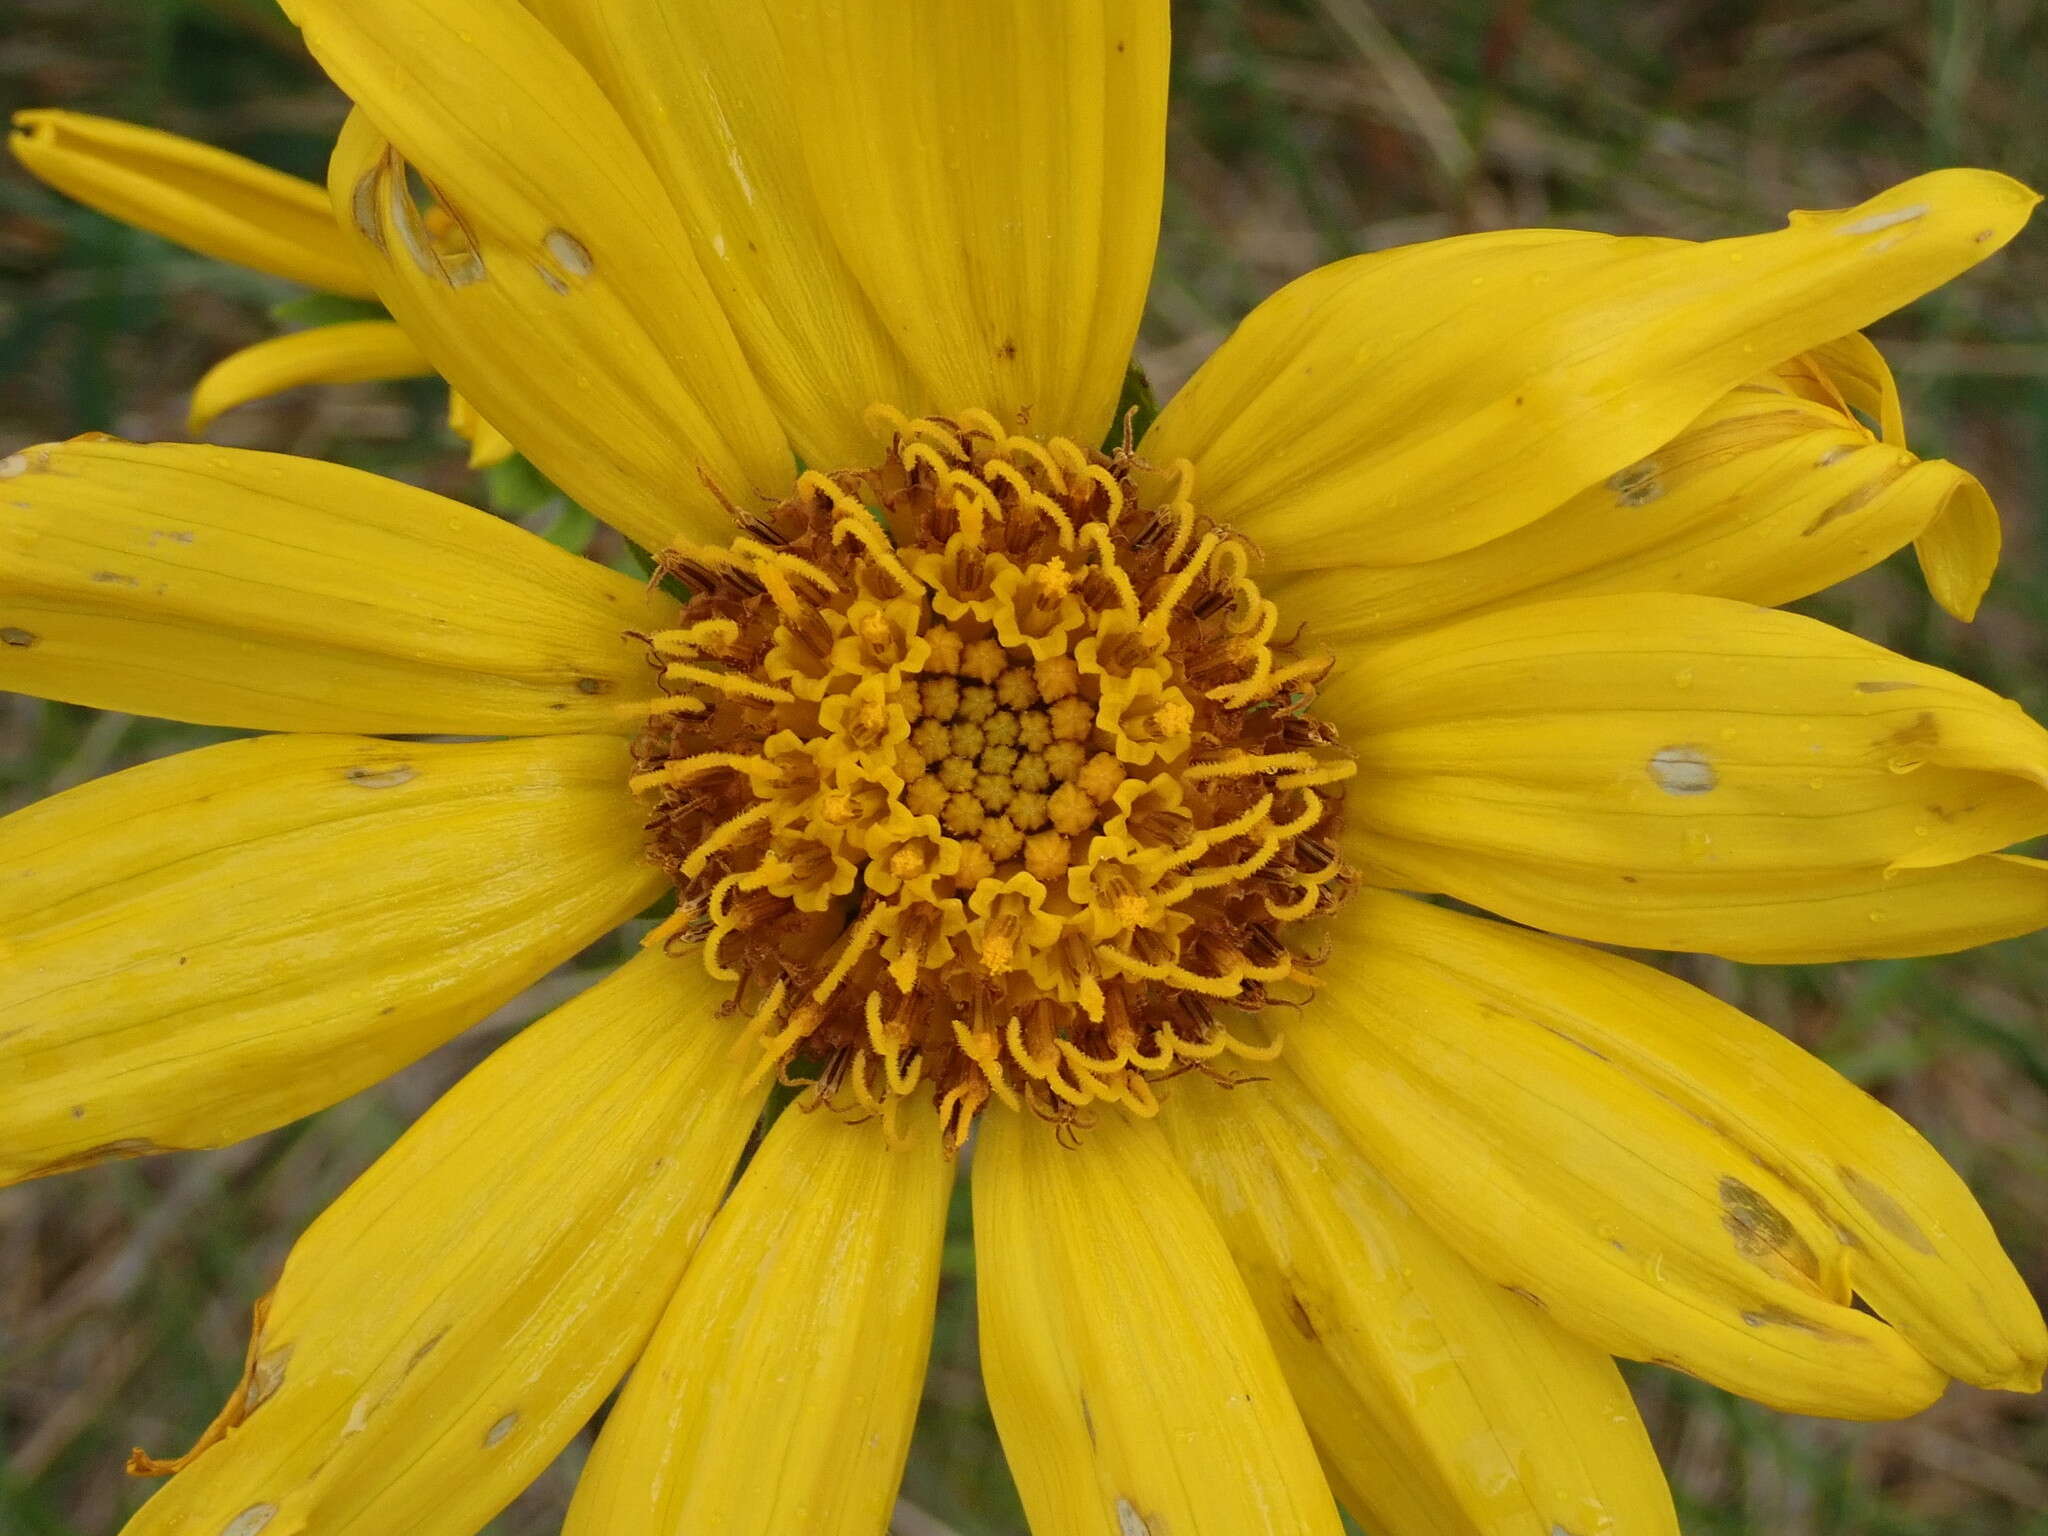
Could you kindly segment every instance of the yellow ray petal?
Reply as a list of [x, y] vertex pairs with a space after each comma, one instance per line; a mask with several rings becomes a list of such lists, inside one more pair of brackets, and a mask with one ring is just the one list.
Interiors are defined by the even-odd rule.
[[1367, 897], [1371, 942], [1399, 977], [1426, 966], [1455, 972], [1474, 995], [1532, 1021], [1700, 1119], [1792, 1186], [1837, 1229], [1853, 1287], [1936, 1365], [1976, 1385], [2036, 1391], [2048, 1350], [2041, 1314], [1966, 1186], [1906, 1122], [1786, 1038], [1713, 997], [1654, 969], [1599, 951], [1384, 894]]
[[1169, 13], [1165, 0], [999, 0], [799, 0], [787, 10], [798, 129], [831, 235], [930, 397], [946, 409], [983, 406], [1038, 433], [1096, 442], [1110, 424], [1149, 282], [1161, 204]]
[[1666, 443], [1719, 396], [1769, 365], [1852, 332], [1965, 270], [2012, 238], [2037, 198], [1995, 172], [1946, 171], [1915, 178], [1847, 211], [1796, 214], [1780, 233], [1704, 243], [1526, 230], [1468, 236], [1356, 257], [1302, 277], [1258, 308], [1163, 412], [1144, 444], [1154, 460], [1193, 459], [1202, 510], [1263, 542], [1281, 570], [1415, 563], [1457, 553], [1530, 522]]
[[188, 431], [202, 435], [222, 413], [251, 401], [307, 384], [364, 382], [429, 375], [434, 371], [414, 342], [394, 322], [370, 320], [327, 325], [275, 337], [238, 350], [209, 370], [196, 385], [188, 414]]
[[507, 1043], [455, 1087], [316, 1221], [288, 1257], [254, 1350], [247, 1420], [167, 1485], [126, 1527], [126, 1536], [318, 1531], [323, 1536], [471, 1536], [538, 1474], [592, 1414], [647, 1338], [710, 1215], [757, 1113], [761, 1092], [742, 1092], [726, 1029], [712, 1018], [724, 995], [695, 963], [649, 952]]
[[1998, 513], [1989, 496], [1973, 478], [1965, 477], [1955, 496], [1944, 504], [1942, 512], [1915, 540], [1915, 551], [1926, 583], [1939, 604], [1958, 619], [1972, 620], [1995, 571], [2002, 545], [2002, 529]]
[[1759, 964], [1798, 964], [1947, 954], [2048, 928], [2048, 862], [2004, 854], [1982, 856], [1935, 868], [1890, 872], [1875, 868], [1806, 872], [1794, 885], [1775, 875], [1729, 876], [1710, 873], [1610, 871], [1604, 878], [1458, 850], [1375, 837], [1369, 854], [1354, 847], [1373, 884], [1411, 891], [1486, 890], [1484, 905], [1506, 916], [1565, 934], [1630, 936], [1603, 940], [1642, 948], [1698, 951]]
[[16, 158], [39, 179], [100, 212], [211, 257], [336, 294], [370, 298], [374, 291], [344, 242], [325, 194], [317, 185], [192, 140], [116, 120], [40, 108], [16, 113], [10, 146]]
[[[1487, 1278], [1527, 1293], [1562, 1326], [1610, 1353], [1664, 1363], [1783, 1410], [1849, 1418], [1887, 1418], [1917, 1411], [1938, 1396], [1945, 1378], [1896, 1332], [1848, 1304], [1853, 1253], [1828, 1213], [1811, 1204], [1791, 1174], [1758, 1160], [1746, 1142], [1555, 1022], [1580, 1000], [1496, 988], [1429, 944], [1438, 915], [1403, 897], [1364, 892], [1335, 919], [1322, 994], [1286, 1031], [1290, 1064], [1352, 1138], [1432, 1226]], [[1405, 922], [1420, 937], [1387, 937]]]
[[473, 469], [489, 468], [510, 458], [516, 451], [514, 445], [478, 413], [473, 405], [457, 392], [451, 391], [449, 398], [449, 423], [451, 430], [471, 445], [468, 466]]
[[1034, 1536], [1275, 1536], [1338, 1535], [1339, 1519], [1271, 1347], [1223, 1241], [1158, 1130], [1111, 1113], [1083, 1134], [1079, 1150], [1063, 1147], [1051, 1128], [1017, 1114], [985, 1116], [976, 1146], [973, 1193], [983, 1370], [990, 1403]]
[[[1972, 478], [1967, 477], [1936, 519], [1916, 540], [1916, 552], [1931, 593], [1948, 612], [1966, 622], [1972, 619], [1995, 571], [2003, 537], [1998, 517], [1990, 498]], [[1906, 440], [1901, 400], [1893, 375], [1878, 349], [1858, 332], [1816, 350], [1815, 356], [1841, 390], [1848, 404], [1879, 424], [1884, 443], [1902, 448]]]
[[577, 1488], [563, 1536], [692, 1536], [705, 1531], [727, 1536], [876, 1536], [887, 1528], [918, 1404], [929, 1349], [952, 1170], [931, 1114], [911, 1116], [909, 1141], [892, 1147], [877, 1124], [849, 1126], [831, 1114], [794, 1107], [785, 1110], [714, 1223], [612, 1413]]
[[627, 579], [465, 505], [359, 471], [285, 456], [235, 450], [83, 439], [31, 449], [1, 462], [0, 687], [76, 703], [201, 723], [256, 728], [476, 734], [633, 730], [621, 709], [653, 691], [644, 648], [625, 633], [662, 627], [674, 605]]
[[[1900, 926], [1822, 903], [1848, 877], [1952, 865], [2048, 829], [2048, 735], [2015, 705], [1973, 684], [1802, 617], [1702, 596], [1649, 595], [1579, 598], [1509, 609], [1354, 655], [1321, 693], [1321, 707], [1345, 729], [1371, 793], [1354, 797], [1346, 830], [1360, 858], [1398, 882], [1446, 892], [1528, 922], [1605, 941], [1756, 956], [1719, 908], [1778, 904], [1777, 928], [1766, 944], [1856, 954], [1882, 925], [1885, 943], [1903, 942]], [[1597, 895], [1618, 885], [1655, 899], [1603, 908], [1599, 922], [1582, 921]]]
[[[334, 208], [382, 299], [450, 382], [570, 496], [650, 548], [689, 528], [702, 539], [731, 533], [712, 486], [739, 504], [785, 493], [794, 471], [786, 441], [702, 273], [660, 181], [591, 77], [517, 0], [456, 0], [425, 11], [404, 0], [298, 0], [291, 6], [317, 59], [358, 104], [329, 168]], [[434, 200], [424, 209], [407, 168], [415, 169]]]
[[310, 1113], [387, 1076], [470, 1024], [651, 901], [662, 879], [645, 860], [638, 812], [623, 786], [630, 759], [617, 737], [553, 737], [466, 746], [310, 736], [260, 738], [187, 752], [72, 789], [0, 820], [0, 1183], [156, 1150], [223, 1145]]
[[1669, 1491], [1629, 1392], [1609, 1356], [1562, 1330], [1533, 1304], [1483, 1278], [1434, 1233], [1367, 1162], [1284, 1065], [1260, 1067], [1262, 1081], [1227, 1090], [1193, 1077], [1183, 1081], [1161, 1123], [1214, 1212], [1255, 1300], [1307, 1423], [1352, 1512], [1371, 1530], [1463, 1536], [1552, 1536], [1556, 1530], [1678, 1536]]
[[[1944, 461], [1921, 461], [1903, 447], [1880, 444], [1840, 401], [1801, 398], [1786, 375], [1770, 374], [1728, 393], [1668, 443], [1534, 521], [1463, 552], [1411, 565], [1301, 571], [1270, 583], [1284, 614], [1310, 617], [1315, 637], [1324, 644], [1379, 638], [1520, 603], [1614, 592], [1690, 592], [1776, 606], [1813, 593], [1870, 566], [1927, 531], [1956, 522], [1960, 503], [1989, 502], [1974, 476]], [[1793, 360], [1787, 368], [1818, 368], [1815, 352]], [[1979, 595], [1991, 572], [1987, 566], [1971, 573]]]
[[877, 446], [860, 413], [877, 400], [918, 415], [939, 403], [913, 376], [882, 318], [832, 241], [805, 162], [802, 127], [817, 112], [817, 81], [799, 74], [778, 34], [784, 28], [765, 7], [746, 5], [677, 6], [662, 0], [609, 0], [602, 6], [532, 0], [532, 7], [589, 68], [636, 137], [688, 225], [696, 255], [799, 455], [809, 464], [831, 466], [870, 462]]

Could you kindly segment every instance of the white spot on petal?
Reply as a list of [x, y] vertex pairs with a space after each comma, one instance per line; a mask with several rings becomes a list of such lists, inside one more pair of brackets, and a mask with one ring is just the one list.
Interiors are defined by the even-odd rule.
[[1719, 775], [1701, 750], [1694, 746], [1675, 745], [1661, 749], [1652, 755], [1647, 764], [1648, 773], [1665, 793], [1680, 796], [1705, 794], [1717, 787]]
[[543, 248], [564, 273], [571, 277], [580, 279], [588, 277], [594, 269], [594, 262], [588, 247], [576, 237], [561, 229], [550, 230], [543, 240]]
[[488, 1448], [496, 1446], [512, 1433], [519, 1423], [520, 1415], [516, 1410], [508, 1413], [491, 1425], [484, 1438], [483, 1444]]
[[1873, 214], [1838, 228], [1837, 233], [1844, 235], [1858, 235], [1874, 233], [1921, 218], [1930, 211], [1928, 203], [1918, 203], [1888, 212]]
[[220, 1536], [256, 1536], [270, 1524], [278, 1512], [278, 1505], [268, 1502], [251, 1506], [238, 1515], [223, 1528]]
[[1116, 1508], [1119, 1536], [1153, 1536], [1151, 1525], [1137, 1510], [1127, 1498], [1120, 1497], [1117, 1501]]

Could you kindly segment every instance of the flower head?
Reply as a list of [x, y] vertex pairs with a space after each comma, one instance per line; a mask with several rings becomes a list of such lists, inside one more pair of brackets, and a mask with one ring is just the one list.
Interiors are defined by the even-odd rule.
[[[2045, 867], [1997, 851], [2048, 828], [2048, 732], [1975, 685], [1775, 608], [1916, 542], [1936, 596], [1967, 614], [1996, 561], [1996, 513], [1966, 472], [1910, 454], [1886, 368], [1858, 330], [2010, 239], [2034, 198], [2002, 176], [1945, 171], [1767, 235], [1702, 244], [1536, 230], [1478, 235], [1354, 258], [1303, 277], [1256, 310], [1148, 429], [1115, 413], [1158, 220], [1166, 6], [789, 0], [769, 8], [294, 0], [310, 46], [357, 104], [331, 175], [353, 257], [425, 355], [550, 477], [653, 554], [656, 580], [634, 583], [454, 503], [344, 469], [259, 455], [80, 440], [6, 462], [0, 680], [50, 697], [277, 732], [113, 775], [5, 822], [4, 1171], [14, 1177], [256, 1133], [394, 1071], [672, 887], [676, 903], [635, 960], [511, 1041], [453, 1090], [300, 1241], [256, 1326], [244, 1388], [132, 1530], [476, 1529], [549, 1461], [632, 1365], [579, 1487], [569, 1531], [881, 1531], [904, 1459], [926, 1351], [948, 1191], [970, 1148], [984, 1376], [1029, 1518], [1041, 1533], [1337, 1533], [1339, 1500], [1383, 1531], [1675, 1531], [1669, 1499], [1611, 1355], [1655, 1360], [1785, 1409], [1861, 1418], [1913, 1412], [1947, 1381], [2031, 1388], [2048, 1350], [2039, 1315], [1963, 1185], [1906, 1125], [1766, 1027], [1662, 973], [1574, 939], [1800, 962], [1936, 952], [2048, 924]], [[775, 1074], [801, 1089], [726, 1191]]]

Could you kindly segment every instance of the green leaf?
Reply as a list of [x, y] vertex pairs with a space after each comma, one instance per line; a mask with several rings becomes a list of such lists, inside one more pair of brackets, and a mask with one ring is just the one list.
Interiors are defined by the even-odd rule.
[[506, 518], [521, 519], [539, 510], [562, 493], [543, 474], [521, 455], [515, 454], [484, 471], [485, 495], [490, 508]]
[[275, 304], [268, 311], [270, 318], [278, 324], [295, 329], [310, 329], [339, 323], [367, 320], [389, 320], [389, 312], [374, 301], [321, 293], [313, 293]]
[[1134, 445], [1142, 439], [1159, 413], [1159, 405], [1142, 367], [1134, 359], [1128, 366], [1113, 421], [1102, 446], [1104, 453], [1115, 453], [1127, 440]]

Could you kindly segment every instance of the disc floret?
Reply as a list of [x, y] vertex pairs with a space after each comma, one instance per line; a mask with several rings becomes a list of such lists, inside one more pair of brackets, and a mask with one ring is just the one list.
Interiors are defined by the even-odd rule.
[[928, 1094], [956, 1147], [991, 1100], [1072, 1125], [1102, 1102], [1155, 1114], [1158, 1080], [1226, 1058], [1266, 1060], [1278, 1046], [1232, 1033], [1217, 1009], [1256, 1011], [1312, 985], [1312, 965], [1289, 928], [1341, 901], [1353, 878], [1334, 851], [1342, 783], [1355, 767], [1309, 710], [1330, 661], [1275, 640], [1279, 614], [1250, 578], [1251, 549], [1195, 512], [1191, 469], [1009, 432], [986, 411], [914, 420], [877, 408], [886, 454], [871, 468], [801, 475], [791, 496], [764, 514], [736, 514], [741, 532], [725, 547], [677, 544], [658, 558], [691, 593], [674, 627], [646, 637], [664, 688], [636, 745], [654, 855], [676, 882], [681, 901], [649, 942], [698, 946], [713, 975], [731, 981], [761, 1068], [891, 1122], [905, 1098]]

